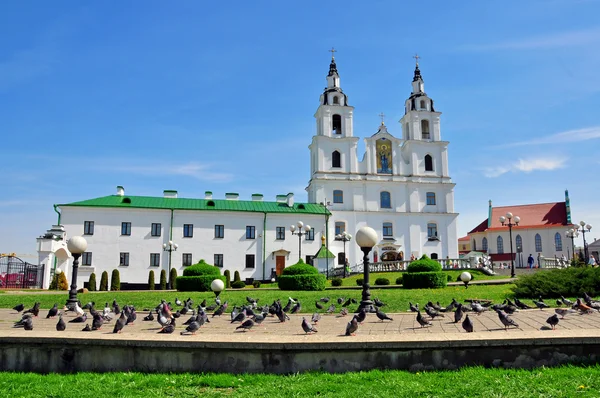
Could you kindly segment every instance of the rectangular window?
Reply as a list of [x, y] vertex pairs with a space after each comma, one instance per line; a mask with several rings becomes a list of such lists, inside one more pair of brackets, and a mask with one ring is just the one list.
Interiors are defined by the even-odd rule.
[[82, 265], [87, 266], [91, 266], [92, 264], [92, 252], [84, 252], [82, 255]]
[[338, 265], [345, 265], [346, 260], [344, 252], [340, 252], [339, 254], [338, 252], [338, 258], [337, 256], [338, 261]]
[[131, 234], [131, 222], [122, 222], [121, 231], [121, 235], [130, 236]]
[[94, 233], [94, 221], [84, 221], [84, 235], [93, 235]]
[[182, 256], [182, 265], [184, 266], [188, 266], [192, 265], [192, 253], [183, 253]]
[[129, 266], [129, 257], [130, 253], [126, 252], [121, 252], [120, 255], [119, 266]]
[[255, 268], [255, 255], [253, 254], [246, 254], [246, 260], [245, 267], [248, 268]]
[[276, 227], [276, 240], [285, 240], [285, 227]]
[[224, 238], [224, 225], [215, 225], [215, 233], [214, 237], [217, 238]]
[[426, 204], [429, 205], [435, 205], [436, 203], [436, 197], [435, 193], [431, 192], [427, 192], [426, 195]]
[[392, 237], [393, 235], [393, 227], [392, 223], [383, 223], [383, 236], [386, 237]]
[[343, 191], [341, 190], [334, 190], [333, 193], [333, 202], [336, 203], [343, 203]]
[[307, 255], [306, 258], [306, 264], [311, 265], [315, 266], [314, 265], [314, 257], [316, 256], [312, 255]]
[[433, 223], [428, 223], [427, 226], [427, 233], [428, 237], [430, 240], [434, 240], [437, 239], [438, 235], [437, 230], [437, 224]]
[[246, 226], [246, 239], [255, 239], [255, 226]]
[[151, 236], [156, 237], [160, 237], [161, 235], [161, 223], [152, 223], [151, 226]]
[[160, 253], [151, 253], [150, 256], [150, 266], [152, 266], [156, 267], [160, 266]]
[[214, 266], [223, 268], [224, 261], [223, 254], [214, 254]]
[[305, 239], [309, 241], [314, 241], [315, 237], [315, 233], [314, 228], [312, 228], [306, 233], [306, 237]]
[[343, 222], [335, 222], [335, 235], [339, 235], [345, 232], [345, 223]]
[[189, 238], [193, 237], [193, 224], [184, 224], [183, 229], [183, 237], [189, 237]]

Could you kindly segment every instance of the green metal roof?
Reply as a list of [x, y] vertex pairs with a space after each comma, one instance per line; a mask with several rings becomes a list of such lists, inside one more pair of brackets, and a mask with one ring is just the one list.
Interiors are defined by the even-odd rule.
[[336, 257], [332, 252], [328, 250], [324, 244], [322, 246], [315, 256], [315, 258], [334, 258]]
[[253, 212], [282, 213], [315, 214], [327, 215], [325, 214], [331, 214], [323, 205], [308, 203], [295, 203], [291, 208], [284, 202], [253, 201], [208, 199], [172, 198], [141, 196], [127, 196], [111, 195], [108, 196], [59, 205], [58, 206], [119, 208], [141, 208], [156, 209], [179, 210], [200, 210]]

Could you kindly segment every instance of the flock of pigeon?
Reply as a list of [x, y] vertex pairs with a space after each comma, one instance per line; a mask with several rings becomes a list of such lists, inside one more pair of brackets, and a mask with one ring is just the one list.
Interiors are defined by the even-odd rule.
[[[444, 313], [453, 313], [454, 323], [461, 323], [463, 329], [469, 333], [474, 331], [473, 321], [469, 318], [469, 313], [479, 314], [493, 309], [506, 329], [520, 326], [509, 316], [518, 311], [533, 308], [518, 299], [507, 299], [501, 304], [493, 304], [489, 301], [473, 301], [469, 304], [462, 304], [453, 299], [449, 306], [443, 307], [438, 303], [434, 304], [430, 301], [423, 307], [424, 315], [417, 304], [409, 303], [409, 311], [417, 313], [416, 320], [422, 328], [430, 326], [435, 318], [444, 317]], [[193, 335], [212, 318], [224, 315], [229, 307], [228, 301], [222, 302], [219, 296], [210, 306], [205, 299], [194, 308], [194, 301], [190, 298], [182, 302], [176, 298], [174, 305], [164, 300], [153, 309], [143, 309], [149, 313], [142, 320], [146, 322], [158, 322], [160, 327], [158, 333], [174, 333], [179, 317], [190, 316], [182, 325], [187, 327], [179, 333]], [[128, 325], [134, 324], [137, 319], [136, 308], [131, 305], [120, 306], [114, 299], [112, 305], [106, 304], [102, 310], [97, 310], [94, 301], [83, 306], [78, 302], [73, 309], [64, 308], [60, 312], [56, 303], [48, 312], [46, 318], [58, 317], [56, 331], [65, 331], [67, 326], [63, 318], [64, 311], [74, 311], [76, 316], [67, 322], [85, 324], [83, 331], [92, 331], [99, 330], [114, 319], [113, 333], [120, 333]], [[270, 305], [258, 306], [259, 299], [246, 297], [247, 304], [240, 306], [234, 305], [230, 311], [231, 324], [236, 324], [234, 331], [250, 331], [255, 325], [259, 325], [269, 316], [277, 318], [281, 323], [290, 320], [288, 314], [295, 314], [300, 312], [302, 308], [300, 301], [289, 297], [285, 307], [278, 298]], [[586, 314], [596, 311], [600, 312], [600, 301], [594, 300], [585, 292], [582, 298], [578, 298], [575, 303], [563, 297], [555, 302], [560, 308], [555, 308], [555, 313], [546, 320], [553, 330], [567, 314], [577, 313]], [[316, 326], [321, 318], [321, 311], [325, 309], [325, 314], [337, 313], [336, 304], [328, 297], [323, 297], [314, 303], [317, 310], [309, 321], [303, 316], [301, 326], [305, 334], [318, 333]], [[26, 330], [33, 330], [33, 319], [40, 313], [40, 303], [36, 302], [32, 308], [26, 310], [23, 303], [12, 308], [22, 314], [22, 318], [13, 327], [21, 327]], [[354, 336], [360, 326], [365, 320], [368, 314], [365, 310], [361, 310], [351, 318], [346, 327], [345, 336]], [[375, 298], [374, 313], [381, 322], [394, 320], [381, 310], [386, 304]], [[348, 307], [358, 302], [354, 299], [337, 298], [337, 304], [342, 306], [338, 316], [348, 316]], [[533, 304], [541, 310], [549, 307], [540, 296], [540, 300], [533, 300]], [[91, 326], [87, 321], [91, 316]]]

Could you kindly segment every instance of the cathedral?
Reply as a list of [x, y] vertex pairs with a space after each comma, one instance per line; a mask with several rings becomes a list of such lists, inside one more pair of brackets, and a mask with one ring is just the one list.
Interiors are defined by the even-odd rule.
[[399, 120], [402, 136], [396, 137], [389, 133], [383, 121], [375, 133], [364, 139], [365, 151], [361, 159], [357, 151], [359, 138], [353, 134], [353, 110], [342, 88], [336, 62], [333, 55], [327, 76], [327, 86], [321, 95], [316, 113], [316, 130], [310, 145], [310, 169], [307, 204], [295, 202], [293, 193], [277, 195], [274, 201], [265, 201], [262, 194], [253, 194], [249, 200], [242, 200], [237, 193], [226, 193], [224, 199], [216, 199], [208, 190], [203, 198], [182, 198], [177, 191], [165, 190], [161, 197], [127, 195], [123, 186], [117, 187], [117, 194], [70, 203], [55, 205], [59, 222], [38, 239], [39, 263], [46, 265], [45, 286], [54, 272], [70, 272], [70, 254], [65, 243], [70, 236], [83, 235], [89, 244], [82, 256], [77, 285], [82, 287], [93, 271], [98, 277], [104, 271], [119, 269], [123, 288], [143, 288], [147, 283], [150, 269], [157, 274], [175, 268], [180, 276], [184, 268], [202, 259], [231, 272], [239, 271], [244, 280], [268, 280], [301, 258], [325, 272], [345, 264], [352, 266], [362, 264], [362, 253], [353, 239], [354, 232], [365, 225], [377, 230], [379, 241], [370, 254], [373, 262], [404, 260], [425, 254], [435, 259], [458, 258], [457, 214], [454, 210], [454, 184], [449, 176], [448, 161], [448, 142], [441, 139], [440, 112], [436, 111], [433, 100], [424, 92], [424, 81], [417, 62], [403, 117]]

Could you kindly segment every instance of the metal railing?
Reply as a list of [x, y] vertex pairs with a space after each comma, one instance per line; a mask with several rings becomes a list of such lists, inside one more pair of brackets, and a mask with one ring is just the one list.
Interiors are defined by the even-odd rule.
[[42, 288], [44, 271], [44, 265], [35, 265], [22, 261], [19, 257], [9, 256], [0, 258], [0, 288], [12, 288], [16, 289], [35, 288]]
[[[406, 267], [412, 262], [409, 260], [404, 260], [402, 261], [382, 261], [369, 263], [369, 271], [374, 273], [379, 272], [401, 272], [406, 270]], [[438, 259], [434, 260], [441, 264], [443, 269], [468, 269], [472, 268], [470, 258], [465, 258], [451, 259]], [[336, 277], [344, 277], [344, 268], [341, 266], [327, 270], [320, 273], [327, 274], [329, 278]], [[346, 272], [346, 276], [363, 273], [364, 269], [363, 262], [350, 267], [350, 273]]]

